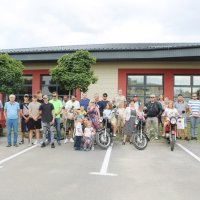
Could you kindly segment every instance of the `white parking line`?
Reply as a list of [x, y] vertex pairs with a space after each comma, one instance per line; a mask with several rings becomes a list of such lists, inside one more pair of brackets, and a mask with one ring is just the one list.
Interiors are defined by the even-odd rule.
[[197, 160], [198, 161], [200, 162], [200, 158], [189, 150], [182, 145], [178, 143], [177, 145], [181, 148], [187, 153]]
[[107, 173], [108, 166], [110, 158], [113, 145], [112, 143], [111, 145], [107, 150], [105, 155], [104, 160], [102, 164], [102, 166], [100, 172], [92, 172], [88, 174], [96, 175], [109, 176], [118, 176], [117, 174], [109, 173]]
[[[33, 146], [23, 150], [22, 151], [15, 154], [0, 161], [0, 165], [18, 156], [24, 153], [33, 149], [37, 147], [39, 145], [35, 145]], [[3, 166], [0, 166], [1, 169]]]

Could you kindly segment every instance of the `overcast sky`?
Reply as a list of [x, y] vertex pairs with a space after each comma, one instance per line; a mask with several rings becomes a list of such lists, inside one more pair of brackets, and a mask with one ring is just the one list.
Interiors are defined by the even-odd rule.
[[0, 49], [51, 46], [69, 45], [82, 44], [117, 43], [164, 42], [200, 42], [200, 0], [3, 0], [0, 5]]

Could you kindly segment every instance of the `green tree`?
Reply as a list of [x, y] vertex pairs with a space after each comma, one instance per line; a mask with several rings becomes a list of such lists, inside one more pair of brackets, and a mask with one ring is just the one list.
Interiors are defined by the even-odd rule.
[[11, 57], [7, 54], [0, 54], [0, 92], [1, 92], [5, 94], [9, 94], [18, 92], [22, 87], [24, 82], [23, 73], [24, 66], [23, 65], [21, 61], [18, 61]]
[[74, 53], [70, 54], [67, 54], [61, 57], [57, 62], [57, 66], [49, 71], [52, 77], [52, 80], [57, 82], [60, 86], [62, 89], [72, 91], [70, 90], [80, 89], [81, 92], [85, 92], [87, 91], [90, 84], [93, 84], [97, 82], [97, 77], [93, 74], [95, 73], [91, 70], [91, 66], [96, 63], [96, 59], [93, 57], [91, 55], [88, 51], [83, 50], [79, 50]]

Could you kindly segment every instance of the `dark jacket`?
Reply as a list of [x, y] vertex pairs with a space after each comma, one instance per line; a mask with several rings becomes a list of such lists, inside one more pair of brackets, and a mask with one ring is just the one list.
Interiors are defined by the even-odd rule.
[[162, 111], [162, 106], [159, 102], [155, 101], [156, 102], [152, 103], [149, 101], [149, 102], [145, 104], [146, 109], [145, 112], [147, 115], [147, 117], [156, 117], [162, 115], [163, 109]]

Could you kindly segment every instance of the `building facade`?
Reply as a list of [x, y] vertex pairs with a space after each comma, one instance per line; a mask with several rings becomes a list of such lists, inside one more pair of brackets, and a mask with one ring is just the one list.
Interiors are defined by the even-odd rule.
[[[63, 91], [58, 84], [52, 82], [49, 70], [55, 66], [58, 58], [67, 53], [72, 53], [80, 49], [88, 50], [91, 54], [97, 58], [97, 63], [92, 68], [98, 78], [98, 82], [95, 84], [90, 86], [88, 92], [89, 99], [93, 97], [94, 93], [99, 93], [100, 97], [104, 92], [108, 93], [108, 98], [111, 99], [116, 96], [118, 89], [122, 89], [124, 95], [129, 99], [135, 94], [137, 94], [142, 102], [146, 102], [151, 94], [159, 95], [162, 94], [170, 99], [174, 99], [180, 92], [188, 100], [191, 96], [191, 92], [200, 92], [200, 43], [160, 43], [156, 44], [152, 43], [138, 44], [111, 44], [91, 45], [67, 46], [40, 48], [13, 49], [7, 50], [0, 50], [0, 53], [7, 53], [18, 60], [22, 61], [25, 67], [24, 73], [25, 81], [24, 87], [18, 95], [18, 99], [26, 93], [32, 94], [41, 89], [44, 94], [50, 95], [52, 91], [57, 91], [61, 96], [69, 92], [67, 91]], [[76, 90], [76, 94], [80, 99], [80, 92]]]

